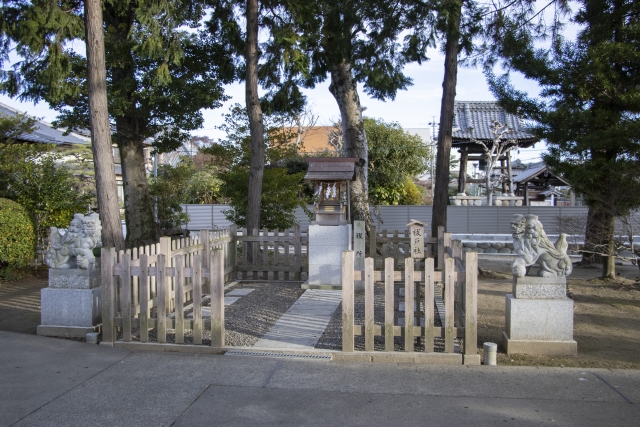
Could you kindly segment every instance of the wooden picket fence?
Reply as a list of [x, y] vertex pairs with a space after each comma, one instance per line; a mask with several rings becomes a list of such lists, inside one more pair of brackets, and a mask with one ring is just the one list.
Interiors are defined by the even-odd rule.
[[[354, 336], [364, 336], [364, 349], [369, 352], [374, 351], [374, 336], [384, 336], [384, 352], [394, 352], [394, 337], [404, 337], [405, 352], [414, 352], [414, 337], [421, 337], [424, 341], [424, 352], [429, 353], [434, 351], [434, 338], [444, 339], [444, 353], [454, 353], [454, 338], [464, 339], [464, 355], [476, 355], [477, 329], [477, 252], [467, 252], [463, 254], [461, 241], [451, 241], [451, 235], [441, 230], [439, 238], [429, 240], [430, 245], [438, 245], [438, 258], [442, 259], [440, 272], [435, 269], [435, 260], [430, 257], [424, 258], [424, 271], [416, 271], [414, 260], [408, 257], [403, 261], [404, 270], [397, 270], [398, 258], [388, 257], [384, 259], [384, 269], [375, 270], [375, 257], [366, 257], [364, 271], [354, 271], [354, 251], [343, 251], [342, 292], [342, 352], [354, 352]], [[364, 281], [364, 324], [354, 324], [354, 281]], [[405, 295], [405, 326], [396, 326], [394, 303], [396, 282], [403, 282]], [[384, 322], [376, 324], [374, 320], [374, 282], [384, 282]], [[436, 327], [434, 310], [436, 289], [438, 282], [442, 288], [442, 297], [444, 304], [445, 318], [441, 319], [442, 327]], [[418, 324], [414, 325], [414, 301], [420, 307], [416, 292], [424, 294], [424, 327], [420, 326], [420, 316], [418, 312]], [[405, 244], [395, 232], [390, 243]]]
[[255, 229], [253, 235], [249, 235], [245, 229], [241, 230], [235, 238], [240, 244], [238, 248], [239, 253], [237, 257], [238, 261], [235, 267], [237, 280], [268, 280], [297, 281], [304, 280], [303, 273], [308, 272], [308, 264], [304, 255], [308, 246], [308, 234], [301, 232], [300, 226], [296, 225], [292, 230], [277, 231], [259, 230]]
[[[232, 277], [235, 262], [231, 236], [233, 230], [210, 231], [206, 230], [192, 237], [176, 240], [166, 237], [161, 238], [159, 243], [116, 253], [114, 248], [102, 248], [101, 260], [102, 300], [102, 341], [115, 343], [120, 329], [123, 342], [131, 342], [133, 330], [139, 331], [140, 342], [148, 342], [148, 330], [156, 329], [158, 343], [166, 343], [166, 334], [168, 329], [175, 333], [175, 343], [184, 343], [184, 329], [193, 330], [194, 344], [202, 344], [202, 332], [204, 328], [211, 328], [211, 346], [221, 347], [224, 343], [224, 319], [223, 290], [226, 277]], [[211, 295], [211, 321], [202, 322], [202, 296], [206, 293]], [[193, 319], [185, 319], [184, 312], [186, 303], [193, 303]]]
[[[385, 264], [385, 259], [389, 257], [394, 260], [394, 267], [396, 270], [404, 268], [404, 263], [405, 259], [410, 252], [410, 239], [409, 230], [395, 230], [391, 231], [385, 230], [378, 231], [375, 226], [371, 226], [370, 231], [367, 237], [368, 247], [367, 256], [374, 259], [374, 268], [382, 269]], [[424, 242], [425, 246], [424, 250], [425, 258], [430, 258], [436, 256], [435, 261], [437, 261], [436, 268], [443, 268], [445, 248], [452, 245], [451, 233], [445, 233], [445, 227], [439, 226], [437, 238], [432, 236], [430, 228], [426, 227], [424, 230]]]

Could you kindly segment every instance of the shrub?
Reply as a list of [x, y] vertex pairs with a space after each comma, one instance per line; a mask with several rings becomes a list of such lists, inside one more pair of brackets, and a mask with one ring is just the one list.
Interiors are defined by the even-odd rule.
[[0, 277], [5, 279], [13, 276], [21, 270], [25, 269], [31, 261], [35, 259], [35, 232], [33, 224], [26, 209], [17, 203], [8, 199], [0, 198]]

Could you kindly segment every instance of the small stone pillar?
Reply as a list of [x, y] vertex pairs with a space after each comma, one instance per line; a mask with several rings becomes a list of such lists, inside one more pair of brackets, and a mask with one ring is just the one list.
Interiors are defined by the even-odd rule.
[[101, 303], [100, 270], [96, 268], [84, 270], [80, 269], [53, 269], [49, 269], [49, 287], [41, 289], [41, 323], [37, 328], [37, 335], [76, 338], [85, 338], [87, 333], [94, 332], [95, 326], [101, 322]]
[[521, 277], [513, 276], [513, 292], [506, 295], [506, 309], [505, 330], [503, 334], [503, 346], [508, 354], [522, 354], [552, 356], [569, 355], [577, 355], [577, 343], [573, 338], [573, 301], [566, 296], [566, 277], [553, 278], [528, 276]]

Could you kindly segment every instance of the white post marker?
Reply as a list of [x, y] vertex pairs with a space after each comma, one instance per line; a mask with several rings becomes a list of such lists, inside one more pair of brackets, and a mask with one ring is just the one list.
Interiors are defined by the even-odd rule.
[[483, 345], [484, 353], [484, 365], [497, 366], [497, 344], [489, 342], [485, 342]]
[[409, 227], [410, 233], [411, 253], [411, 257], [414, 258], [420, 259], [424, 258], [424, 228], [427, 224], [421, 222], [413, 219], [406, 225]]

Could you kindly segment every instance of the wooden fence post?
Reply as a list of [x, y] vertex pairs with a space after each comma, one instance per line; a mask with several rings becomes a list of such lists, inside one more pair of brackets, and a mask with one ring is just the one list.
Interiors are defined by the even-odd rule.
[[425, 319], [424, 342], [424, 352], [434, 352], [434, 303], [435, 305], [434, 290], [435, 283], [434, 276], [434, 258], [425, 258], [425, 300], [424, 307]]
[[114, 324], [116, 302], [115, 299], [116, 294], [115, 289], [116, 284], [113, 274], [113, 267], [115, 263], [116, 255], [114, 248], [101, 248], [101, 288], [102, 296], [102, 341], [113, 343], [116, 339], [116, 332]]
[[415, 301], [414, 292], [415, 287], [414, 278], [414, 267], [413, 258], [407, 258], [405, 261], [405, 352], [414, 352], [414, 305]]
[[454, 297], [454, 284], [455, 258], [447, 257], [444, 262], [444, 288], [445, 296], [444, 294], [445, 318], [444, 322], [445, 332], [445, 352], [450, 353], [454, 353]]
[[175, 344], [184, 344], [184, 284], [185, 280], [184, 269], [184, 255], [179, 255], [174, 258], [175, 266], [175, 275], [174, 288], [175, 294], [174, 298], [175, 304]]
[[[173, 267], [172, 260], [171, 238], [166, 236], [160, 238], [160, 253], [165, 256], [165, 267]], [[169, 277], [165, 276], [165, 305], [165, 314], [169, 314], [171, 311], [171, 296], [172, 286], [173, 280]]]
[[148, 333], [149, 303], [149, 279], [148, 272], [149, 268], [148, 261], [148, 257], [147, 253], [141, 253], [139, 256], [139, 265], [140, 269], [139, 284], [140, 284], [139, 295], [140, 310], [139, 317], [140, 327], [139, 331], [140, 335], [140, 342], [144, 343], [148, 342]]
[[120, 279], [121, 286], [120, 290], [121, 300], [121, 308], [123, 323], [123, 342], [131, 342], [131, 278], [130, 265], [131, 255], [129, 251], [126, 251], [121, 258], [121, 281]]
[[365, 278], [364, 282], [365, 296], [365, 317], [364, 322], [365, 344], [365, 351], [374, 351], [374, 297], [375, 299], [374, 290], [374, 279], [373, 275], [374, 273], [373, 258], [366, 258], [364, 261], [364, 266]]
[[166, 294], [169, 293], [167, 289], [168, 287], [166, 272], [166, 256], [161, 253], [157, 255], [157, 260], [156, 264], [157, 268], [156, 285], [157, 317], [157, 341], [162, 344], [166, 343], [166, 307], [167, 299]]
[[294, 280], [298, 281], [301, 277], [302, 254], [301, 233], [301, 229], [299, 224], [294, 225], [294, 242], [295, 248], [294, 269]]
[[[200, 243], [204, 245], [201, 254], [197, 255], [196, 258], [200, 257], [202, 268], [209, 268], [210, 255], [211, 247], [211, 239], [210, 230], [200, 230]], [[210, 278], [201, 278], [204, 286], [204, 293], [210, 293]]]
[[193, 273], [192, 277], [193, 289], [193, 342], [196, 346], [202, 344], [202, 298], [202, 260], [204, 252], [196, 255], [193, 261]]
[[385, 351], [394, 352], [394, 317], [395, 313], [394, 306], [394, 265], [393, 258], [386, 258], [384, 262], [385, 280], [385, 328], [384, 332], [385, 338]]
[[444, 255], [445, 251], [444, 246], [444, 238], [445, 228], [442, 226], [438, 226], [437, 247], [437, 268], [441, 271], [444, 267], [444, 259], [445, 259]]
[[212, 250], [210, 274], [211, 278], [211, 347], [223, 347], [225, 343], [224, 308], [224, 266], [223, 251], [219, 249]]
[[231, 280], [238, 280], [237, 265], [237, 226], [233, 223], [229, 228], [230, 242], [229, 247], [230, 245], [230, 254], [229, 261], [230, 259], [230, 264], [233, 268], [231, 275]]
[[465, 255], [466, 259], [465, 266], [466, 277], [465, 284], [465, 334], [464, 351], [465, 355], [475, 355], [477, 351], [477, 286], [478, 264], [478, 253], [469, 251]]
[[342, 352], [354, 352], [354, 267], [354, 255], [353, 251], [343, 251], [342, 256]]

